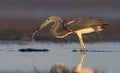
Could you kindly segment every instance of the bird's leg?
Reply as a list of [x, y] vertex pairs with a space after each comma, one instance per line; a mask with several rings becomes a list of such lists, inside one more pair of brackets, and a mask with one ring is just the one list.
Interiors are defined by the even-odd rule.
[[81, 33], [77, 33], [77, 34], [79, 38], [80, 44], [82, 51], [83, 52], [85, 52], [86, 51], [84, 43], [82, 38], [82, 34]]
[[82, 38], [82, 34], [81, 33], [79, 40], [80, 40], [80, 44], [83, 52], [85, 52], [86, 51], [84, 43]]

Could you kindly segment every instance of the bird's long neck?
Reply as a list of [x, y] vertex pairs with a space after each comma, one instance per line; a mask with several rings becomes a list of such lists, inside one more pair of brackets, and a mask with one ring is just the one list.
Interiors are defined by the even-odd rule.
[[60, 24], [61, 26], [63, 21], [59, 18], [58, 18], [54, 20], [54, 24], [52, 26], [50, 30], [55, 37], [57, 38], [61, 38], [65, 37], [70, 34], [72, 33], [68, 31], [63, 30], [65, 29], [63, 27], [62, 30], [64, 31], [60, 32], [57, 30], [60, 30]]

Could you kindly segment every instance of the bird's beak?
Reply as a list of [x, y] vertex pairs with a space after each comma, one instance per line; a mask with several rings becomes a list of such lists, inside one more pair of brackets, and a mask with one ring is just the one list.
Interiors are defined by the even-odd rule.
[[34, 39], [35, 34], [43, 28], [50, 23], [47, 19], [42, 25], [37, 27], [35, 31], [33, 32], [32, 39]]
[[40, 30], [46, 26], [50, 23], [52, 23], [47, 20], [40, 26]]
[[36, 33], [42, 29], [43, 28], [50, 23], [47, 19], [43, 24], [40, 25], [42, 26], [38, 26], [34, 32], [35, 33]]

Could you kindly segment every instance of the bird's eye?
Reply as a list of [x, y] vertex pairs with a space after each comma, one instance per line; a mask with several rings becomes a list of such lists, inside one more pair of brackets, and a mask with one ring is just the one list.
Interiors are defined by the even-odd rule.
[[47, 20], [49, 20], [48, 18]]

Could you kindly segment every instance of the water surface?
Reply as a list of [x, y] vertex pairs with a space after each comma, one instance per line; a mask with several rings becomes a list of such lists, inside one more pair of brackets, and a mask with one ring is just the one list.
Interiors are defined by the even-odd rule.
[[[72, 70], [71, 71], [76, 69], [80, 63], [81, 62], [80, 59], [82, 55], [79, 48], [79, 43], [74, 42], [72, 43], [63, 43], [45, 42], [32, 42], [14, 41], [10, 41], [4, 42], [6, 41], [1, 41], [0, 44], [0, 73], [38, 73], [36, 72], [43, 73], [50, 73], [51, 69], [57, 64], [62, 64], [70, 70]], [[120, 43], [118, 42], [109, 42], [105, 43], [101, 42], [102, 43], [87, 43], [85, 44], [87, 49], [88, 50], [84, 56], [82, 64], [82, 69], [87, 69], [95, 72], [104, 73], [119, 73], [120, 63], [120, 57], [119, 59], [120, 53]], [[21, 49], [22, 48], [26, 49], [27, 48], [44, 49], [48, 49], [51, 51], [45, 52], [20, 52], [17, 50]], [[73, 51], [74, 50], [76, 51]]]

